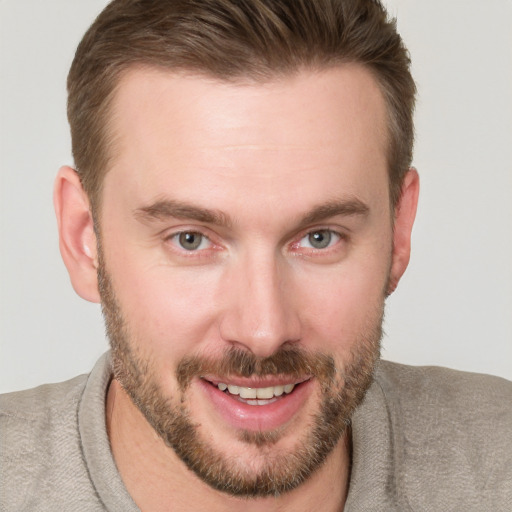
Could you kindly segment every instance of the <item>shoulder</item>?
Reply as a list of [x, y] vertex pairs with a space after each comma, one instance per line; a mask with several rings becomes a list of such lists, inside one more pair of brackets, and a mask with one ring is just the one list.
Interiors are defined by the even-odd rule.
[[[59, 493], [58, 488], [68, 488], [67, 482], [85, 480], [79, 469], [82, 457], [78, 424], [78, 411], [81, 397], [87, 381], [87, 376], [79, 376], [69, 381], [57, 384], [48, 384], [29, 390], [0, 395], [0, 473], [3, 487], [2, 496], [2, 505], [7, 510], [48, 510]], [[68, 503], [73, 502], [74, 497], [69, 495]]]
[[12, 445], [8, 441], [10, 435], [15, 435], [14, 441], [16, 445], [30, 444], [30, 438], [34, 441], [41, 441], [41, 436], [46, 437], [52, 433], [52, 428], [63, 422], [72, 423], [72, 419], [76, 414], [79, 401], [85, 385], [87, 376], [83, 375], [62, 383], [54, 384], [46, 384], [32, 389], [0, 395], [0, 419], [4, 441], [7, 446]]
[[87, 375], [81, 375], [64, 382], [52, 384], [45, 384], [34, 388], [21, 391], [17, 391], [0, 395], [0, 415], [5, 416], [14, 416], [25, 417], [28, 419], [39, 418], [41, 413], [49, 410], [65, 401], [74, 400], [79, 396], [85, 385]]
[[512, 458], [512, 446], [510, 442], [512, 438], [512, 382], [499, 377], [459, 371], [440, 367], [417, 367], [382, 361], [376, 376], [376, 382], [382, 390], [391, 411], [397, 411], [400, 415], [400, 423], [405, 424], [410, 428], [427, 432], [431, 429], [438, 434], [444, 432], [474, 440], [484, 450], [491, 452], [496, 443], [507, 441]]
[[383, 392], [391, 423], [396, 460], [400, 462], [400, 473], [397, 477], [404, 488], [417, 487], [419, 482], [424, 485], [424, 492], [415, 494], [419, 498], [423, 495], [424, 503], [435, 503], [440, 507], [479, 504], [493, 505], [495, 510], [501, 510], [500, 506], [512, 497], [512, 382], [502, 378], [435, 367], [413, 367], [382, 361], [375, 380]]
[[429, 366], [411, 366], [385, 361], [381, 361], [377, 374], [376, 380], [384, 390], [408, 402], [413, 406], [421, 405], [425, 406], [446, 407], [450, 410], [457, 411], [471, 415], [476, 409], [476, 405], [484, 409], [479, 409], [479, 415], [485, 412], [489, 413], [512, 414], [512, 409], [510, 405], [512, 397], [512, 382], [496, 376], [466, 372], [441, 367]]

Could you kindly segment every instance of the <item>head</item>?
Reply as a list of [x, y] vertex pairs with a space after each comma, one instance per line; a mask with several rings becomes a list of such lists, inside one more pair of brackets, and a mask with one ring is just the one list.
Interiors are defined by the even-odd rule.
[[407, 265], [418, 187], [416, 173], [410, 170], [414, 92], [406, 49], [377, 1], [186, 1], [113, 1], [97, 19], [80, 44], [69, 77], [69, 114], [77, 172], [64, 168], [56, 183], [56, 203], [61, 235], [61, 250], [77, 293], [89, 300], [101, 301], [113, 350], [114, 377], [171, 451], [211, 487], [240, 496], [278, 495], [303, 483], [336, 450], [353, 413], [370, 384], [379, 352], [385, 296], [395, 287]]
[[415, 85], [409, 71], [410, 59], [393, 20], [389, 20], [379, 0], [291, 0], [287, 1], [261, 0], [238, 2], [227, 0], [187, 1], [148, 1], [118, 0], [109, 4], [92, 25], [81, 41], [68, 76], [68, 117], [71, 129], [75, 166], [94, 209], [100, 207], [103, 178], [108, 171], [110, 161], [115, 155], [115, 135], [109, 127], [112, 116], [111, 109], [117, 86], [126, 71], [140, 64], [172, 71], [187, 71], [229, 82], [257, 81], [262, 82], [293, 74], [302, 69], [318, 70], [356, 62], [370, 72], [378, 84], [387, 106], [387, 152], [390, 201], [395, 206], [400, 196], [402, 181], [412, 159]]

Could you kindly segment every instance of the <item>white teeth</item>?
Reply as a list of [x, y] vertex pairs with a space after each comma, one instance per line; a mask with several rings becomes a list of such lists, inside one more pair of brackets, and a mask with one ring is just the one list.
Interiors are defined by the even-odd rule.
[[296, 384], [289, 384], [282, 386], [281, 385], [262, 388], [254, 388], [231, 385], [220, 383], [217, 386], [219, 390], [223, 391], [228, 390], [230, 394], [237, 395], [244, 399], [253, 399], [268, 400], [274, 397], [278, 397], [285, 393], [289, 394], [294, 388]]
[[229, 393], [236, 395], [240, 394], [239, 393], [239, 389], [241, 389], [237, 386], [232, 385], [228, 385], [228, 389]]
[[275, 386], [274, 389], [274, 396], [276, 396], [277, 397], [282, 395], [284, 391], [284, 386]]
[[256, 397], [259, 399], [269, 399], [273, 397], [274, 395], [274, 388], [272, 387], [268, 387], [264, 388], [258, 388], [256, 391]]
[[294, 384], [288, 384], [284, 386], [284, 392], [288, 394], [289, 392], [290, 394], [294, 387]]
[[257, 398], [257, 392], [256, 388], [240, 387], [239, 388], [239, 394], [241, 398], [248, 399], [253, 399]]

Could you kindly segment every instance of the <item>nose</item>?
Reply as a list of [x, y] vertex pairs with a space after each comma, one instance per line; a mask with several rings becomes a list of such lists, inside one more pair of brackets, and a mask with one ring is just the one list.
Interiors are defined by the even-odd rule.
[[301, 337], [301, 326], [294, 295], [292, 270], [275, 256], [261, 256], [253, 255], [240, 262], [225, 275], [224, 288], [227, 306], [224, 312], [220, 327], [222, 338], [232, 344], [240, 346], [260, 357], [269, 357], [285, 344], [299, 341]]

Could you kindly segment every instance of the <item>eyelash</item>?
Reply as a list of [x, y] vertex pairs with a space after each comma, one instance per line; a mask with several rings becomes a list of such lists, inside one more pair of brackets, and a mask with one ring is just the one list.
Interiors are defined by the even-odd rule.
[[[340, 243], [348, 239], [348, 234], [325, 227], [320, 227], [303, 232], [289, 245], [293, 250], [301, 252], [308, 256], [316, 254], [327, 254], [333, 251]], [[190, 229], [192, 230], [181, 230], [170, 234], [164, 238], [164, 242], [169, 242], [183, 257], [194, 258], [207, 257], [211, 255], [211, 251], [219, 250], [221, 246], [212, 241], [209, 236], [198, 230]], [[329, 233], [329, 242], [327, 246], [323, 248], [307, 247], [301, 247], [300, 244], [303, 240], [314, 235], [322, 232]], [[184, 235], [193, 235], [200, 236], [201, 240], [197, 248], [188, 250], [182, 246], [179, 239]], [[200, 248], [206, 242], [210, 243], [208, 247]], [[332, 237], [336, 238], [332, 243]]]
[[[212, 241], [210, 237], [200, 231], [191, 229], [192, 230], [183, 230], [170, 234], [164, 238], [164, 241], [169, 243], [173, 246], [174, 250], [179, 252], [182, 256], [190, 258], [196, 258], [207, 257], [206, 252], [210, 253], [214, 248], [216, 244]], [[188, 250], [181, 245], [179, 240], [182, 235], [193, 235], [201, 237], [201, 239], [198, 248]], [[204, 242], [209, 242], [210, 246], [206, 248], [199, 248]]]
[[[326, 228], [317, 229], [311, 230], [306, 233], [296, 242], [292, 244], [292, 247], [297, 248], [301, 248], [300, 244], [303, 240], [307, 240], [311, 247], [301, 247], [310, 251], [319, 252], [325, 253], [331, 248], [335, 246], [347, 236], [332, 229]], [[320, 247], [322, 248], [311, 246], [313, 243], [311, 239], [314, 235], [319, 235], [324, 236], [327, 234], [328, 238], [326, 247]], [[323, 240], [320, 240], [320, 244], [321, 244]], [[332, 240], [334, 237], [334, 243]]]

